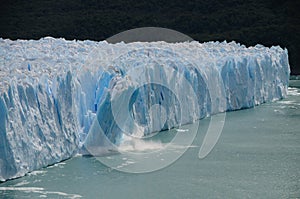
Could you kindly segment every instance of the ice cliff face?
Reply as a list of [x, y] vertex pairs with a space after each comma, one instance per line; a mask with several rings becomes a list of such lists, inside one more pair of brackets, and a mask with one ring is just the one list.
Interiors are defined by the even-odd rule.
[[111, 44], [104, 42], [82, 41], [68, 41], [48, 37], [35, 41], [18, 40], [14, 41], [0, 39], [0, 181], [24, 175], [28, 172], [68, 158], [75, 154], [83, 147], [94, 154], [103, 153], [107, 145], [120, 144], [123, 134], [129, 134], [133, 136], [146, 136], [154, 132], [189, 123], [216, 113], [252, 107], [262, 103], [280, 99], [286, 96], [289, 76], [288, 52], [278, 47], [267, 48], [260, 45], [247, 48], [234, 42], [228, 43], [211, 42], [202, 44], [197, 42], [169, 44], [162, 42], [149, 43]]
[[0, 136], [0, 157], [1, 179], [7, 179], [15, 176], [19, 176], [23, 175], [27, 172], [68, 158], [76, 152], [79, 141], [76, 132], [77, 128], [73, 111], [74, 109], [72, 94], [72, 77], [69, 72], [64, 78], [57, 78], [59, 85], [56, 89], [56, 97], [51, 96], [43, 84], [39, 82], [35, 84], [33, 81], [31, 84], [24, 79], [12, 80], [5, 88], [6, 90], [1, 92], [0, 105]]

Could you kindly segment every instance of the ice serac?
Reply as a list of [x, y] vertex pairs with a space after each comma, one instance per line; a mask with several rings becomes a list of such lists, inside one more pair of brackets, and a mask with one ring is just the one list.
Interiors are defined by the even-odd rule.
[[49, 37], [38, 40], [19, 40], [15, 41], [0, 39], [0, 181], [21, 176], [33, 170], [70, 158], [79, 151], [96, 155], [116, 150], [122, 140], [124, 133], [139, 137], [149, 135], [154, 132], [179, 126], [221, 112], [253, 107], [259, 104], [280, 99], [286, 96], [290, 69], [289, 68], [287, 50], [278, 46], [269, 48], [259, 45], [247, 48], [234, 42], [210, 42], [206, 43], [190, 42], [173, 44], [162, 42], [145, 43], [141, 42], [128, 44], [122, 43], [110, 44], [106, 42], [80, 41], [69, 41]]

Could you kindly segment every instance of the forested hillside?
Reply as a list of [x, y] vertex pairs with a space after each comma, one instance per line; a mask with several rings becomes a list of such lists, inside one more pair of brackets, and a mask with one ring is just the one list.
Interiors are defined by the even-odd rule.
[[59, 37], [63, 37], [67, 39], [78, 39], [103, 40], [119, 32], [133, 28], [149, 26], [163, 27], [173, 29], [188, 35], [201, 42], [206, 41], [221, 41], [225, 40], [230, 41], [234, 40], [248, 46], [259, 43], [267, 46], [276, 45], [288, 48], [289, 52], [290, 62], [293, 74], [300, 74], [300, 58], [299, 54], [300, 38], [300, 19], [299, 15], [300, 7], [300, 1], [296, 0], [190, 0], [183, 1], [181, 0], [126, 0], [103, 0], [99, 1], [93, 0], [67, 0], [63, 1], [55, 0], [24, 0], [4, 1], [0, 0], [0, 37], [14, 39], [38, 39], [45, 36]]

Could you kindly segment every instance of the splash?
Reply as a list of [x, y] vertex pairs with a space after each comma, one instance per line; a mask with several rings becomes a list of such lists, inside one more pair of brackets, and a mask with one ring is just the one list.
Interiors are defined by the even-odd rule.
[[123, 136], [123, 140], [118, 149], [121, 153], [124, 152], [138, 152], [136, 153], [143, 152], [149, 152], [154, 151], [161, 150], [165, 148], [165, 144], [158, 140], [157, 141], [141, 139], [125, 135]]

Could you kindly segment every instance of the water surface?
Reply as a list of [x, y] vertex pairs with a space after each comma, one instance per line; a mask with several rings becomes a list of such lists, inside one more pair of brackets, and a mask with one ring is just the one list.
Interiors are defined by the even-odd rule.
[[[211, 118], [201, 120], [199, 131], [192, 145], [183, 156], [166, 168], [154, 172], [138, 174], [126, 173], [109, 168], [93, 157], [76, 157], [61, 163], [30, 173], [24, 177], [8, 181], [0, 184], [0, 198], [114, 198], [216, 198], [300, 198], [300, 88], [289, 88], [289, 96], [283, 100], [258, 106], [252, 109], [241, 110], [227, 113], [224, 128], [217, 144], [211, 153], [205, 158], [200, 160], [198, 157], [199, 149]], [[172, 130], [159, 133], [153, 142], [147, 145], [143, 150], [148, 150], [147, 146], [160, 147], [160, 143], [170, 140], [176, 132], [176, 128]], [[185, 125], [182, 129], [192, 129], [194, 125]]]

